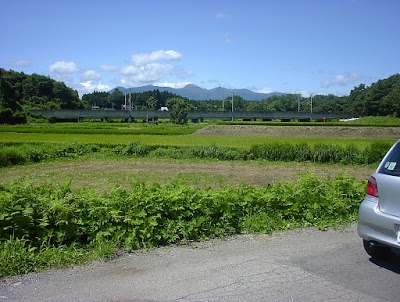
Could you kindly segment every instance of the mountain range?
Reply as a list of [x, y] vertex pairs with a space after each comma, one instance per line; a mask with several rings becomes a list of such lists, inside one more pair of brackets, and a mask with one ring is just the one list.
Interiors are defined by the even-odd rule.
[[180, 88], [162, 87], [150, 85], [145, 86], [128, 88], [120, 87], [115, 88], [109, 92], [111, 92], [118, 88], [121, 91], [125, 94], [130, 93], [139, 93], [149, 91], [158, 90], [161, 92], [166, 91], [189, 99], [190, 100], [219, 100], [227, 98], [232, 96], [232, 92], [235, 96], [239, 96], [248, 101], [256, 101], [266, 99], [272, 96], [278, 95], [284, 95], [284, 93], [277, 92], [269, 93], [262, 93], [254, 92], [248, 89], [229, 89], [221, 87], [218, 87], [210, 89], [205, 89], [193, 84], [189, 84], [184, 87]]

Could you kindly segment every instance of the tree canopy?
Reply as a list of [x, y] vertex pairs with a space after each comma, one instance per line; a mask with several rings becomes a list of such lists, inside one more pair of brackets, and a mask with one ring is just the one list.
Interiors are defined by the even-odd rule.
[[53, 80], [48, 77], [36, 74], [28, 75], [22, 72], [8, 71], [4, 69], [0, 68], [0, 123], [5, 123], [9, 124], [22, 123], [26, 122], [29, 110], [38, 109], [82, 109], [84, 106], [79, 97], [78, 92], [73, 90], [65, 85], [64, 83]]
[[170, 113], [171, 121], [176, 124], [185, 124], [187, 121], [187, 102], [182, 98], [171, 98], [167, 100], [167, 105], [170, 109]]
[[352, 90], [349, 97], [350, 109], [354, 112], [358, 112], [364, 116], [389, 116], [400, 117], [400, 74], [396, 74], [386, 79], [380, 80], [368, 87], [363, 84], [361, 84]]
[[82, 98], [83, 103], [88, 107], [97, 106], [104, 108], [122, 109], [125, 104], [125, 100], [128, 104], [129, 99], [130, 99], [132, 107], [139, 110], [146, 110], [151, 109], [155, 110], [165, 106], [168, 99], [180, 97], [176, 95], [167, 91], [161, 92], [158, 90], [148, 91], [140, 93], [130, 93], [125, 96], [123, 92], [118, 89], [114, 89], [113, 91], [107, 92], [95, 92], [83, 95]]

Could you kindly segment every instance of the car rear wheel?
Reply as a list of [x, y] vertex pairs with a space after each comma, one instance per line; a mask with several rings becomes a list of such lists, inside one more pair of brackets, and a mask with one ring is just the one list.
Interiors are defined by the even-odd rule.
[[372, 258], [378, 258], [384, 260], [390, 258], [392, 255], [392, 251], [390, 247], [376, 243], [371, 241], [363, 240], [363, 244], [364, 248], [368, 255]]

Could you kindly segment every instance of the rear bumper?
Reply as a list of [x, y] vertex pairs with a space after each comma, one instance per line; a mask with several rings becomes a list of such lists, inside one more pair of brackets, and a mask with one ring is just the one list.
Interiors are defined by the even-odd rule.
[[358, 224], [357, 227], [358, 235], [362, 238], [368, 241], [373, 241], [387, 245], [396, 248], [400, 249], [400, 245], [397, 241], [397, 232], [399, 231], [400, 221], [400, 217], [385, 214], [381, 212], [378, 206], [377, 199], [373, 197], [367, 196], [360, 205], [359, 210]]

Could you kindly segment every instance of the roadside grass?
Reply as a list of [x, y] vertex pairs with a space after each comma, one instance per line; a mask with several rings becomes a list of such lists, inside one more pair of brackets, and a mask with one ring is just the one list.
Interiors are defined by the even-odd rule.
[[106, 144], [60, 143], [13, 143], [3, 144], [0, 149], [0, 167], [50, 161], [64, 159], [76, 159], [84, 157], [99, 156], [113, 158], [162, 158], [191, 160], [192, 159], [207, 159], [219, 161], [246, 161], [261, 160], [270, 161], [327, 163], [358, 164], [362, 165], [376, 163], [380, 161], [392, 144], [379, 141], [375, 141], [361, 149], [352, 143], [345, 146], [335, 144], [321, 143], [309, 144], [304, 141], [298, 144], [279, 142], [263, 144], [257, 144], [238, 147], [226, 147], [215, 145], [179, 146], [164, 146], [143, 144], [137, 141], [129, 144], [112, 145]]
[[91, 189], [73, 189], [69, 181], [61, 185], [50, 184], [34, 185], [26, 180], [0, 186], [0, 203], [2, 208], [0, 218], [0, 276], [24, 273], [54, 267], [61, 267], [114, 256], [117, 250], [132, 250], [233, 235], [247, 233], [269, 233], [278, 230], [315, 226], [321, 229], [339, 226], [354, 221], [357, 216], [358, 206], [364, 195], [365, 182], [360, 182], [344, 174], [340, 174], [334, 179], [323, 180], [307, 172], [294, 181], [280, 181], [267, 186], [251, 186], [244, 184], [214, 188], [200, 188], [185, 183], [173, 182], [164, 184], [135, 182], [127, 189], [116, 187], [108, 192], [99, 193]]
[[0, 277], [23, 274], [31, 272], [39, 272], [45, 269], [56, 268], [62, 268], [69, 267], [73, 265], [80, 265], [97, 261], [104, 261], [114, 256], [117, 250], [116, 246], [112, 241], [95, 243], [88, 247], [83, 247], [78, 244], [74, 244], [61, 246], [56, 246], [44, 243], [39, 246], [33, 245], [31, 241], [10, 236], [9, 239], [0, 241]]

